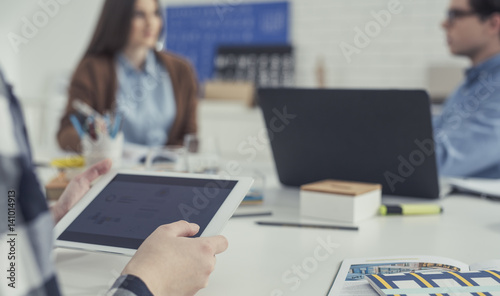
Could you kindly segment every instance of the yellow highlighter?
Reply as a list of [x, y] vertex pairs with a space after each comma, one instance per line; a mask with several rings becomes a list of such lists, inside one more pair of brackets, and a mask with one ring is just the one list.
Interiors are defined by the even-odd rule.
[[398, 205], [384, 205], [380, 206], [379, 210], [379, 214], [382, 215], [434, 215], [439, 214], [443, 212], [443, 208], [439, 205], [433, 204], [402, 204]]
[[80, 168], [85, 166], [85, 159], [81, 156], [76, 156], [72, 157], [69, 157], [51, 160], [51, 166], [61, 169], [70, 168]]

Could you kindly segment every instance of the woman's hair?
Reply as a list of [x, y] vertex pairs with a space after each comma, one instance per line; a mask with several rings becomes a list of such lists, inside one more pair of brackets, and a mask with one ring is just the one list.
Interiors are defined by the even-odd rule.
[[[126, 46], [130, 33], [132, 19], [134, 15], [134, 9], [136, 0], [106, 0], [105, 2], [94, 33], [89, 46], [84, 56], [93, 55], [104, 55], [113, 56]], [[158, 0], [155, 0], [158, 6], [160, 10], [160, 5]]]
[[482, 18], [486, 18], [490, 16], [495, 13], [500, 13], [500, 0], [469, 0], [471, 6], [473, 10], [479, 14]]

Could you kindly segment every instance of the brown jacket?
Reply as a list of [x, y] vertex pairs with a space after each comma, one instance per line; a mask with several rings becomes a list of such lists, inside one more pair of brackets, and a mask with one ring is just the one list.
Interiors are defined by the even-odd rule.
[[[82, 60], [73, 75], [69, 90], [69, 98], [65, 113], [61, 120], [60, 127], [57, 136], [58, 143], [62, 149], [81, 152], [79, 136], [69, 120], [70, 115], [76, 113], [71, 103], [77, 98], [85, 102], [102, 114], [109, 110], [114, 110], [116, 106], [116, 95], [118, 86], [115, 62], [112, 57], [102, 56], [89, 56]], [[182, 145], [184, 135], [197, 132], [196, 112], [197, 108], [197, 81], [193, 69], [187, 61], [173, 54], [164, 52], [156, 52], [156, 56], [163, 62], [171, 79], [177, 107], [175, 120], [169, 132], [167, 145]]]

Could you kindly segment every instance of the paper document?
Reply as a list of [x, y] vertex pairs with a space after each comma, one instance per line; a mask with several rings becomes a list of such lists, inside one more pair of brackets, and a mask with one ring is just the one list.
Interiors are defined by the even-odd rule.
[[500, 197], [500, 179], [482, 179], [470, 178], [464, 179], [456, 178], [452, 178], [447, 180], [449, 184], [455, 187], [460, 190], [470, 191], [472, 193], [488, 195], [494, 197]]

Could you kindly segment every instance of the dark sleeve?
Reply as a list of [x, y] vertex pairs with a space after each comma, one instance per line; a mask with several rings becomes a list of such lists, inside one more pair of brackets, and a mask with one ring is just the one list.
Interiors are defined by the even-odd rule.
[[131, 275], [122, 275], [116, 280], [114, 284], [108, 292], [106, 296], [153, 296], [153, 295], [144, 282], [139, 278], [135, 276]]
[[[9, 244], [23, 243], [22, 253], [24, 258], [21, 265], [18, 256], [5, 256], [2, 260], [16, 269], [16, 278], [4, 278], [5, 290], [0, 289], [2, 291], [13, 290], [9, 295], [18, 295], [15, 290], [21, 285], [26, 295], [60, 295], [51, 254], [53, 248], [52, 241], [53, 218], [49, 210], [37, 179], [35, 175], [23, 117], [19, 102], [12, 92], [11, 87], [5, 83], [0, 69], [0, 138], [2, 142], [0, 146], [0, 199], [2, 212], [0, 226], [0, 237], [6, 238]], [[33, 273], [40, 276], [28, 276]], [[21, 278], [25, 279], [21, 282], [17, 282]]]

